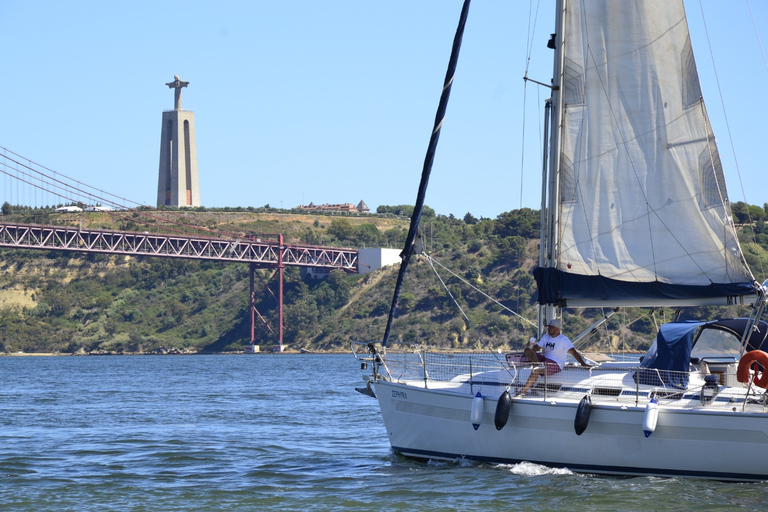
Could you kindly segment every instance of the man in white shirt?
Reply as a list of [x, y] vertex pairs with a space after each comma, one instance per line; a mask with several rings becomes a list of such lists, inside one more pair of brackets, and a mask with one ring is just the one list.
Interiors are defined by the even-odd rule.
[[[524, 353], [531, 362], [543, 362], [545, 366], [535, 368], [532, 372], [525, 385], [520, 391], [519, 396], [524, 396], [536, 382], [540, 375], [552, 375], [561, 371], [564, 366], [568, 354], [572, 355], [582, 366], [589, 367], [581, 355], [574, 347], [570, 340], [561, 333], [562, 323], [559, 319], [552, 319], [547, 324], [547, 333], [537, 342], [525, 348]], [[543, 351], [542, 355], [537, 351]]]

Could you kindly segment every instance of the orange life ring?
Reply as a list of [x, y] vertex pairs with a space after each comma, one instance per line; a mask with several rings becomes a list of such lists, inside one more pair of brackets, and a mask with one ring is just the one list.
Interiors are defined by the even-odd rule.
[[[737, 371], [737, 381], [744, 383], [749, 382], [749, 370], [753, 368], [756, 376], [759, 371], [762, 371], [762, 376], [754, 381], [754, 384], [762, 388], [768, 388], [768, 353], [758, 350], [753, 350], [744, 355], [740, 360]], [[752, 367], [756, 364], [762, 365], [762, 370], [758, 366]]]

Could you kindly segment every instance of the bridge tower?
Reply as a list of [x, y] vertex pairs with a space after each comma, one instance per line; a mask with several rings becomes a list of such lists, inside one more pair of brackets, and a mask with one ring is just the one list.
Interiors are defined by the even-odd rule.
[[174, 76], [174, 81], [166, 84], [169, 88], [174, 89], [175, 95], [174, 110], [164, 111], [162, 117], [161, 143], [160, 152], [157, 206], [171, 206], [188, 207], [201, 206], [198, 175], [194, 120], [194, 112], [182, 110], [182, 96], [181, 89], [188, 86], [189, 82], [181, 81], [178, 76]]

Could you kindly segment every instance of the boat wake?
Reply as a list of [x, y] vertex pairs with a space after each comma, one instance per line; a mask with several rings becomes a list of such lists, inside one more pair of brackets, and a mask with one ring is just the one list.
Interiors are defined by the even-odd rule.
[[442, 467], [453, 466], [460, 467], [464, 468], [477, 466], [479, 463], [475, 461], [461, 457], [450, 461], [433, 459], [429, 459], [426, 464], [431, 467]]
[[500, 469], [506, 470], [518, 476], [531, 476], [554, 475], [573, 475], [574, 473], [570, 470], [566, 468], [553, 468], [529, 462], [523, 462], [515, 464], [500, 464], [496, 467]]

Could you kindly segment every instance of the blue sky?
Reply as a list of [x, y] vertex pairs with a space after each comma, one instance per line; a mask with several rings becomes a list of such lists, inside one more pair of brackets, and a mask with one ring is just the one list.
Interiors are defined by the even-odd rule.
[[[369, 206], [413, 204], [462, 0], [190, 1], [145, 2], [0, 0], [0, 62], [4, 63], [0, 91], [0, 146], [84, 183], [143, 204], [155, 205], [162, 110], [173, 109], [173, 91], [164, 85], [176, 75], [191, 83], [183, 92], [183, 107], [195, 113], [201, 197], [204, 206], [271, 206], [288, 208], [303, 204], [365, 201]], [[538, 208], [540, 197], [541, 105], [548, 92], [532, 85], [523, 88], [528, 40], [534, 41], [528, 76], [547, 83], [551, 75], [551, 52], [544, 47], [553, 26], [553, 1], [475, 0], [471, 8], [461, 58], [426, 200], [439, 213], [491, 217], [521, 206]], [[767, 69], [758, 36], [768, 45], [768, 1], [687, 0], [688, 16], [706, 103], [718, 141], [732, 200], [762, 205], [768, 198], [764, 166]], [[7, 178], [1, 184], [8, 200]]]

